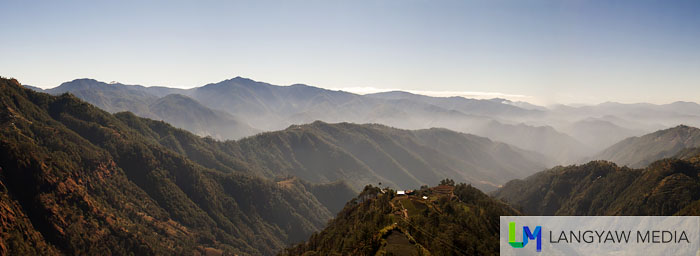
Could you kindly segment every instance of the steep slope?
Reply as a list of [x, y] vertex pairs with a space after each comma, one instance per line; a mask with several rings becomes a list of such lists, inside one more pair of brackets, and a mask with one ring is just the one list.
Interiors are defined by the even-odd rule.
[[358, 193], [349, 186], [346, 182], [340, 181], [329, 183], [310, 183], [301, 181], [307, 190], [313, 194], [319, 202], [323, 204], [331, 213], [336, 214], [342, 210], [345, 205], [350, 199], [355, 197]]
[[[3, 234], [2, 249], [13, 255], [36, 252], [71, 254], [189, 254], [206, 251], [232, 253], [243, 255], [271, 255], [288, 244], [300, 241], [323, 226], [331, 214], [303, 185], [281, 186], [274, 182], [246, 175], [255, 171], [243, 169], [235, 173], [231, 168], [247, 168], [243, 165], [219, 169], [202, 166], [206, 158], [192, 159], [158, 144], [157, 133], [184, 134], [183, 139], [196, 139], [203, 143], [207, 141], [161, 122], [138, 118], [131, 114], [111, 115], [70, 95], [52, 96], [23, 88], [16, 80], [0, 79], [0, 174], [2, 213], [0, 227], [14, 231]], [[159, 132], [154, 131], [149, 127], [159, 127]]]
[[[392, 190], [383, 190], [368, 185], [361, 194], [346, 205], [344, 209], [332, 220], [324, 230], [311, 236], [308, 241], [285, 250], [281, 255], [493, 255], [498, 253], [499, 215], [518, 215], [517, 211], [500, 202], [489, 197], [471, 186], [461, 184], [454, 187], [454, 197], [436, 194], [427, 188], [416, 191], [416, 196], [396, 196]], [[427, 200], [420, 197], [424, 195], [429, 196]]]
[[8, 195], [8, 191], [6, 186], [0, 182], [0, 255], [49, 255], [58, 254], [58, 250], [46, 241], [42, 234], [35, 229], [31, 221], [22, 210], [22, 206]]
[[700, 146], [700, 129], [683, 125], [680, 125], [676, 127], [662, 130], [639, 137], [632, 137], [621, 141], [604, 150], [600, 153], [593, 157], [593, 159], [607, 160], [622, 165], [626, 165], [636, 168], [644, 167], [654, 161], [665, 158], [674, 156], [684, 149]]
[[445, 129], [434, 129], [414, 131], [396, 129], [381, 125], [331, 124], [315, 122], [308, 125], [293, 126], [283, 131], [265, 133], [247, 138], [238, 142], [241, 154], [252, 163], [259, 165], [271, 175], [278, 174], [291, 175], [313, 182], [328, 182], [338, 180], [347, 180], [354, 188], [360, 188], [367, 184], [374, 184], [381, 182], [398, 188], [417, 187], [426, 184], [436, 184], [440, 178], [449, 177], [461, 182], [469, 182], [482, 189], [492, 190], [497, 186], [515, 177], [524, 177], [544, 168], [541, 155], [519, 149], [481, 137], [453, 132]]
[[506, 202], [527, 215], [584, 215], [588, 216], [603, 215], [659, 215], [690, 214], [700, 205], [700, 162], [671, 159], [656, 161], [645, 169], [630, 169], [626, 167], [619, 167], [613, 163], [602, 161], [597, 161], [578, 166], [559, 167], [535, 174], [523, 180], [515, 180], [508, 183], [493, 193], [493, 196]]

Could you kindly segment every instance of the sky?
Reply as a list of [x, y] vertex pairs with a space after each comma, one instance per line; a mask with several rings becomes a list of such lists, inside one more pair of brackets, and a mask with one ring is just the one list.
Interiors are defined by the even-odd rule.
[[478, 1], [397, 0], [359, 1], [32, 1], [0, 0], [3, 17], [0, 27], [3, 37], [0, 41], [0, 76], [17, 78], [21, 83], [47, 88], [78, 78], [92, 78], [106, 82], [115, 81], [127, 84], [189, 88], [240, 76], [279, 85], [300, 83], [331, 89], [341, 89], [361, 93], [391, 90], [402, 90], [442, 96], [457, 95], [479, 97], [499, 97], [541, 104], [599, 103], [608, 101], [666, 103], [677, 101], [700, 101], [700, 1], [560, 1], [500, 0]]

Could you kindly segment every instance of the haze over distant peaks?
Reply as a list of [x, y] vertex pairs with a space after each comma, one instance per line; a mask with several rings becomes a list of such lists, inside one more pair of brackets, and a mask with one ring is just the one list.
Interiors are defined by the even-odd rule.
[[[109, 84], [90, 79], [78, 79], [44, 91], [54, 94], [69, 92], [110, 112], [130, 111], [140, 116], [163, 120], [200, 135], [221, 139], [237, 139], [265, 131], [281, 130], [291, 125], [309, 123], [319, 120], [326, 122], [379, 123], [403, 129], [423, 129], [439, 127], [486, 137], [545, 155], [549, 159], [548, 164], [559, 164], [579, 162], [622, 139], [685, 123], [692, 125], [700, 125], [700, 105], [690, 102], [678, 102], [662, 105], [644, 103], [636, 104], [607, 103], [578, 107], [560, 106], [549, 108], [498, 98], [485, 100], [460, 97], [433, 97], [401, 91], [395, 91], [361, 95], [340, 91], [334, 91], [302, 84], [279, 86], [242, 77], [235, 77], [223, 81], [189, 89], [180, 89], [161, 87], [146, 87], [137, 85]], [[180, 111], [164, 111], [162, 98], [170, 94], [177, 94], [193, 99], [187, 102], [181, 101]], [[201, 119], [205, 125], [196, 125], [185, 121], [190, 118]], [[157, 112], [152, 109], [156, 101], [160, 107]]]

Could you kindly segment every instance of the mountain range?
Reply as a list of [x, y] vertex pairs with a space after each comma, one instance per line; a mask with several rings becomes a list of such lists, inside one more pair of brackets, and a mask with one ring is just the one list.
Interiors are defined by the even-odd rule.
[[[491, 254], [497, 251], [498, 215], [697, 215], [700, 211], [700, 148], [697, 129], [684, 124], [638, 137], [629, 137], [593, 155], [595, 148], [615, 143], [610, 141], [684, 119], [691, 126], [695, 119], [693, 102], [664, 105], [607, 103], [596, 106], [546, 108], [503, 100], [470, 100], [462, 98], [437, 98], [398, 92], [364, 95], [333, 91], [302, 85], [278, 86], [237, 78], [188, 90], [103, 83], [93, 80], [76, 80], [48, 90], [20, 85], [17, 80], [0, 79], [0, 220], [0, 254], [159, 254], [322, 255], [351, 252], [359, 254], [394, 253], [409, 255], [462, 253]], [[395, 189], [414, 189], [417, 196], [395, 198]], [[589, 159], [589, 163], [545, 168], [561, 162], [577, 163]], [[457, 132], [432, 126], [462, 127]], [[444, 186], [451, 187], [449, 196], [442, 193]], [[355, 124], [372, 119], [375, 124]]]
[[664, 105], [605, 103], [599, 105], [574, 107], [562, 105], [546, 107], [501, 99], [479, 100], [460, 97], [431, 97], [399, 91], [362, 95], [299, 84], [288, 86], [279, 86], [239, 77], [188, 89], [105, 83], [90, 79], [79, 79], [64, 83], [57, 87], [45, 90], [32, 88], [56, 95], [68, 92], [110, 112], [130, 111], [139, 116], [165, 121], [199, 135], [220, 139], [238, 139], [262, 132], [284, 129], [294, 124], [305, 124], [319, 120], [330, 123], [344, 122], [361, 123], [377, 123], [404, 129], [425, 129], [438, 127], [481, 136], [545, 155], [548, 159], [548, 166], [582, 161], [620, 140], [680, 124], [700, 125], [699, 105], [687, 102], [678, 102]]

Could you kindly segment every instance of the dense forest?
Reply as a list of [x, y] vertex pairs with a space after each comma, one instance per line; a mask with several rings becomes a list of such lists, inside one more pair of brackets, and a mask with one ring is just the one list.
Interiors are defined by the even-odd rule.
[[527, 215], [583, 215], [587, 216], [604, 215], [646, 215], [657, 216], [680, 215], [698, 215], [700, 202], [700, 154], [692, 157], [684, 155], [680, 159], [676, 158], [658, 160], [642, 170], [618, 166], [614, 163], [603, 161], [594, 161], [586, 164], [555, 168], [538, 173], [523, 180], [513, 180], [494, 192], [492, 196], [507, 202]]

